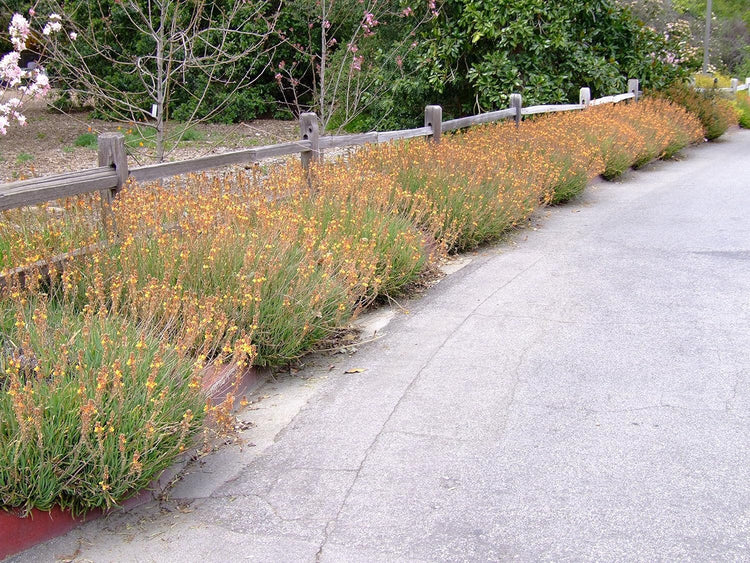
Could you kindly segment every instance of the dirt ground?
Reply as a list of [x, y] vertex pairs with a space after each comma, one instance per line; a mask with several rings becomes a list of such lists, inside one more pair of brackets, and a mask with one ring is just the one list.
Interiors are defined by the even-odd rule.
[[[90, 168], [97, 166], [97, 151], [93, 148], [75, 146], [75, 140], [88, 131], [95, 134], [128, 129], [127, 125], [91, 119], [88, 113], [63, 114], [38, 103], [24, 108], [28, 123], [23, 127], [12, 125], [5, 136], [0, 136], [0, 182], [7, 182], [21, 179]], [[298, 139], [299, 130], [297, 121], [265, 120], [256, 120], [233, 125], [205, 124], [195, 126], [200, 138], [192, 141], [183, 141], [167, 156], [166, 160], [181, 160], [244, 148], [278, 143]], [[147, 147], [135, 149], [129, 160], [131, 166], [152, 163], [153, 159]]]

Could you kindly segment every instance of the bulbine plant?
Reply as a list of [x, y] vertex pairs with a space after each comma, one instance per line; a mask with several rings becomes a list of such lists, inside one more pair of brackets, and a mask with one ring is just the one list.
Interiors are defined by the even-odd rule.
[[[240, 368], [286, 364], [334, 338], [362, 308], [378, 299], [406, 292], [444, 254], [477, 247], [524, 223], [539, 205], [563, 203], [579, 194], [594, 176], [616, 177], [629, 167], [672, 156], [680, 148], [703, 139], [702, 123], [682, 106], [662, 98], [531, 118], [520, 125], [497, 123], [446, 136], [440, 144], [419, 140], [365, 147], [349, 159], [311, 165], [308, 171], [295, 162], [257, 174], [191, 175], [172, 185], [127, 185], [116, 199], [103, 229], [97, 196], [80, 197], [2, 213], [0, 220], [0, 325], [0, 502], [5, 508], [47, 509], [57, 504], [77, 512], [113, 505], [144, 486], [190, 444], [205, 420], [225, 425], [233, 396], [217, 407], [205, 401], [200, 378], [205, 368], [230, 363]], [[51, 258], [68, 252], [65, 263]], [[13, 268], [32, 265], [21, 275]], [[85, 246], [87, 253], [70, 253]]]

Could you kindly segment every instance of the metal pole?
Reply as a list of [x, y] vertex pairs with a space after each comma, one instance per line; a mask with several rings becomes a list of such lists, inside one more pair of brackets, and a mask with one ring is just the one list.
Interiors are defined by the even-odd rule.
[[704, 51], [703, 66], [702, 70], [704, 75], [708, 74], [709, 60], [709, 50], [711, 30], [712, 0], [707, 0], [706, 15], [706, 24], [704, 42]]

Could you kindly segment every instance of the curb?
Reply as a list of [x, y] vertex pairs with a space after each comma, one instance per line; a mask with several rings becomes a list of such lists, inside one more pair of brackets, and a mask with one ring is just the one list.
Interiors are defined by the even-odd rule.
[[[83, 524], [109, 514], [115, 510], [127, 510], [136, 508], [157, 499], [169, 485], [174, 477], [180, 473], [189, 460], [189, 455], [182, 455], [173, 465], [166, 469], [144, 490], [125, 500], [115, 508], [107, 510], [101, 509], [92, 510], [83, 516], [75, 517], [69, 511], [56, 507], [49, 511], [34, 509], [25, 518], [17, 512], [0, 510], [0, 561], [34, 546], [63, 535]], [[268, 371], [254, 368], [247, 369], [239, 373], [235, 365], [209, 369], [204, 382], [204, 388], [212, 402], [222, 402], [228, 392], [233, 390], [237, 397], [253, 392], [267, 380]]]

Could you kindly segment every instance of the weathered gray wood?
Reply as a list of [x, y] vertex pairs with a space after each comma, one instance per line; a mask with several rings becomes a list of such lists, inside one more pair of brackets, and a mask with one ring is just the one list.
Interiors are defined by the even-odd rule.
[[89, 173], [96, 171], [112, 175], [113, 170], [110, 166], [88, 169], [81, 171], [67, 172], [58, 174], [1, 184], [0, 185], [0, 192], [11, 191], [17, 188], [22, 188], [32, 186], [37, 186], [41, 187], [44, 184], [58, 182], [67, 179], [77, 180], [82, 174]]
[[537, 114], [561, 112], [578, 110], [582, 110], [585, 106], [582, 104], [556, 104], [554, 105], [546, 105], [530, 106], [522, 108], [521, 111], [522, 115], [530, 115]]
[[630, 78], [632, 79], [628, 79], [627, 92], [633, 94], [635, 102], [638, 102], [640, 93], [639, 90], [639, 80], [634, 78]]
[[74, 259], [97, 252], [106, 248], [109, 243], [103, 242], [91, 245], [69, 252], [57, 255], [50, 258], [38, 261], [28, 265], [15, 268], [5, 271], [0, 277], [0, 289], [3, 289], [9, 285], [15, 283], [21, 288], [26, 287], [26, 279], [29, 274], [36, 276], [37, 274], [48, 280], [52, 271], [56, 272], [58, 275], [62, 273], [66, 264]]
[[708, 91], [714, 91], [719, 92], [728, 93], [732, 91], [732, 87], [723, 88], [713, 87], [711, 88], [696, 88], [697, 91], [705, 92]]
[[307, 112], [300, 115], [300, 131], [301, 139], [311, 143], [310, 149], [301, 151], [301, 156], [302, 164], [305, 168], [309, 167], [310, 162], [319, 162], [322, 156], [319, 139], [320, 139], [318, 118], [316, 114]]
[[322, 149], [338, 147], [352, 146], [378, 142], [378, 132], [370, 132], [368, 133], [332, 136], [321, 136], [319, 139], [319, 147]]
[[433, 143], [440, 144], [442, 133], [442, 107], [438, 105], [428, 105], [425, 109], [425, 115], [424, 122], [425, 128], [431, 128], [432, 132], [430, 139]]
[[732, 77], [730, 85], [731, 84], [730, 88], [731, 88], [733, 94], [736, 96], [738, 89], [738, 84], [739, 82], [737, 78], [733, 78]]
[[131, 170], [131, 177], [137, 181], [143, 182], [176, 175], [190, 173], [221, 166], [251, 162], [254, 160], [254, 154], [251, 148], [245, 150], [235, 151], [188, 160], [163, 163], [139, 167]]
[[66, 175], [62, 178], [52, 177], [45, 178], [43, 182], [36, 182], [34, 179], [0, 186], [0, 210], [10, 209], [27, 205], [33, 205], [48, 201], [95, 191], [110, 191], [117, 188], [120, 180], [115, 170], [111, 168], [97, 168]]
[[148, 181], [170, 176], [195, 172], [222, 166], [255, 162], [264, 158], [268, 158], [294, 154], [311, 149], [311, 143], [307, 141], [296, 141], [281, 144], [257, 147], [224, 153], [188, 160], [157, 164], [134, 168], [129, 172], [132, 178], [140, 182]]
[[607, 96], [605, 97], [599, 98], [592, 100], [591, 99], [590, 105], [594, 106], [601, 105], [614, 102], [614, 96]]
[[128, 172], [127, 155], [125, 150], [124, 137], [123, 133], [103, 133], [98, 136], [98, 163], [100, 167], [113, 167], [117, 175], [118, 181], [117, 186], [113, 189], [106, 192], [102, 192], [102, 197], [103, 201], [110, 201], [114, 195], [121, 190], [128, 178]]
[[579, 103], [584, 106], [584, 108], [588, 107], [591, 101], [591, 93], [590, 88], [586, 87], [581, 87], [579, 94]]
[[626, 94], [621, 94], [613, 96], [613, 103], [617, 103], [630, 99], [637, 99], [636, 95], [632, 93], [624, 93]]
[[450, 120], [442, 122], [442, 131], [444, 132], [463, 128], [480, 124], [493, 122], [516, 116], [516, 108], [510, 108], [506, 109], [460, 118]]
[[420, 128], [383, 132], [377, 133], [377, 142], [382, 143], [397, 140], [401, 140], [415, 137], [428, 136], [432, 134], [434, 130], [432, 127], [425, 126]]
[[300, 141], [295, 141], [279, 144], [256, 147], [250, 150], [253, 154], [253, 160], [260, 160], [298, 153], [302, 151], [312, 150], [313, 144], [312, 142]]
[[513, 109], [515, 109], [515, 118], [516, 128], [520, 127], [522, 116], [522, 99], [521, 94], [513, 93], [510, 97], [510, 104]]

